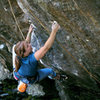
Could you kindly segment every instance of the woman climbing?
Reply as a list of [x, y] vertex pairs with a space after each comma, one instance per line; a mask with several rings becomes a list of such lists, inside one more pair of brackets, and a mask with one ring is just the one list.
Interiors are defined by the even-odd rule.
[[38, 61], [45, 55], [52, 45], [55, 39], [56, 35], [57, 32], [60, 27], [60, 26], [55, 20], [52, 25], [52, 30], [50, 36], [46, 42], [43, 47], [42, 47], [38, 50], [36, 52], [32, 52], [32, 47], [30, 43], [32, 30], [34, 30], [35, 27], [31, 25], [30, 26], [27, 36], [25, 40], [26, 41], [21, 41], [17, 43], [17, 44], [13, 46], [13, 70], [14, 68], [13, 74], [15, 79], [18, 80], [19, 80], [18, 91], [23, 92], [25, 92], [28, 84], [38, 82], [47, 77], [48, 75], [50, 79], [51, 78], [58, 79], [61, 77], [55, 73], [52, 68], [46, 68], [40, 69], [36, 68], [38, 67]]

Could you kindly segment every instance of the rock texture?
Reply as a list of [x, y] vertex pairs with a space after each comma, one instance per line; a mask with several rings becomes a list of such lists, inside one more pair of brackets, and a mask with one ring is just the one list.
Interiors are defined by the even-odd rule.
[[[37, 28], [33, 37], [36, 37], [38, 43], [35, 43], [33, 39], [32, 45], [36, 47], [35, 49], [39, 49], [45, 42], [49, 36], [51, 30], [51, 26], [50, 21], [56, 20], [60, 25], [61, 27], [62, 28], [58, 31], [57, 36], [55, 42], [53, 46], [43, 59], [41, 59], [42, 66], [51, 67], [58, 72], [62, 74], [68, 75], [68, 79], [66, 80], [59, 81], [55, 81], [55, 85], [57, 90], [59, 93], [56, 92], [56, 97], [53, 93], [49, 95], [48, 91], [47, 93], [42, 92], [47, 96], [45, 97], [51, 96], [57, 99], [66, 100], [99, 100], [100, 98], [100, 64], [100, 30], [100, 1], [98, 0], [19, 0], [13, 1], [15, 0], [10, 0], [15, 15], [19, 25], [25, 37], [27, 34], [28, 28], [30, 23], [34, 23], [34, 24]], [[9, 4], [7, 0], [3, 0], [5, 1], [0, 1], [0, 13], [1, 11], [0, 18], [0, 72], [2, 73], [2, 65], [5, 69], [5, 65], [7, 68], [12, 74], [12, 55], [11, 50], [12, 46], [20, 40], [24, 40], [17, 26], [11, 11]], [[5, 74], [4, 78], [1, 78], [1, 80], [7, 78]], [[45, 83], [41, 83], [45, 89]], [[17, 84], [18, 83], [11, 84], [13, 85], [15, 89], [15, 84]], [[6, 84], [7, 80], [4, 80], [5, 85]], [[4, 73], [9, 73], [5, 71]], [[44, 80], [47, 81], [49, 80]], [[12, 92], [15, 93], [17, 92]], [[6, 98], [4, 95], [3, 96]], [[23, 95], [22, 98], [24, 97]], [[41, 98], [44, 96], [40, 97]], [[33, 97], [28, 97], [31, 98]]]

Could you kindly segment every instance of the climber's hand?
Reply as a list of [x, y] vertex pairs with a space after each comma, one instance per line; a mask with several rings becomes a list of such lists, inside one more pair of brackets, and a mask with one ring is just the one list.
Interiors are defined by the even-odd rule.
[[59, 28], [60, 30], [60, 26], [55, 20], [52, 24], [52, 31], [57, 32], [58, 30]]

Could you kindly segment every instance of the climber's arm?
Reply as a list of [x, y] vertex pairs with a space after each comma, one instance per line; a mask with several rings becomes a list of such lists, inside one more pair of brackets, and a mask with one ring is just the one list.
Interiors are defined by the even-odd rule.
[[31, 34], [33, 29], [32, 25], [30, 25], [27, 36], [25, 40], [26, 42], [30, 43], [31, 38]]
[[50, 35], [50, 36], [46, 42], [43, 47], [41, 47], [36, 53], [35, 51], [35, 55], [34, 55], [37, 60], [40, 60], [46, 53], [51, 47], [55, 39], [56, 35], [57, 32], [60, 27], [58, 23], [55, 21], [54, 22], [52, 25], [52, 31]]

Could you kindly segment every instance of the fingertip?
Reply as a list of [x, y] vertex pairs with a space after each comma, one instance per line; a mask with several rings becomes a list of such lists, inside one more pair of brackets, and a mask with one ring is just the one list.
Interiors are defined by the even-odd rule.
[[57, 21], [54, 21], [54, 24], [57, 24]]

